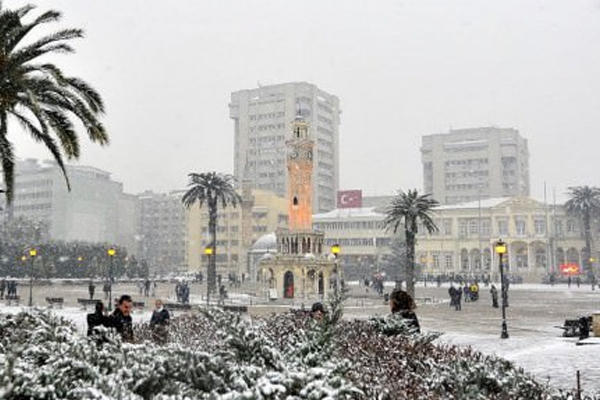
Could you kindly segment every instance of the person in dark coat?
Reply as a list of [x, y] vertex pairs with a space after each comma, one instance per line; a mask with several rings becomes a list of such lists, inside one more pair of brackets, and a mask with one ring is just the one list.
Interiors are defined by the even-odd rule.
[[7, 280], [3, 278], [0, 282], [0, 299], [4, 299], [4, 294], [6, 289], [7, 289], [6, 281]]
[[490, 291], [492, 298], [492, 306], [495, 308], [499, 308], [498, 299], [498, 291], [495, 286], [495, 285], [492, 284]]
[[168, 310], [164, 308], [162, 300], [158, 299], [154, 302], [156, 307], [151, 317], [150, 324], [150, 328], [152, 332], [153, 338], [157, 343], [162, 344], [166, 343], [168, 338], [168, 334], [167, 327], [170, 321], [170, 315]]
[[95, 286], [92, 280], [90, 280], [88, 288], [89, 293], [90, 297], [90, 299], [91, 301], [94, 297], [95, 290]]
[[100, 326], [108, 327], [109, 325], [108, 317], [104, 316], [104, 304], [100, 301], [98, 301], [95, 306], [95, 312], [87, 315], [87, 322], [88, 326], [87, 335], [92, 336], [94, 332], [94, 328]]
[[420, 333], [420, 325], [416, 314], [414, 311], [416, 308], [416, 304], [410, 295], [406, 292], [396, 287], [391, 293], [389, 302], [392, 314], [396, 314], [401, 316], [413, 333]]
[[132, 309], [132, 298], [128, 295], [122, 295], [118, 301], [117, 307], [113, 313], [109, 318], [109, 326], [115, 329], [120, 334], [123, 341], [126, 342], [134, 342], [134, 336], [132, 322], [132, 318], [130, 314]]

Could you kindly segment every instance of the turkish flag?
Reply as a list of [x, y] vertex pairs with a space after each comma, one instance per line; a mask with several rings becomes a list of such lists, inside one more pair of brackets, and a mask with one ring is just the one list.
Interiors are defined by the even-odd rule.
[[337, 198], [337, 204], [338, 208], [358, 208], [362, 207], [362, 190], [347, 190], [343, 191], [338, 191]]

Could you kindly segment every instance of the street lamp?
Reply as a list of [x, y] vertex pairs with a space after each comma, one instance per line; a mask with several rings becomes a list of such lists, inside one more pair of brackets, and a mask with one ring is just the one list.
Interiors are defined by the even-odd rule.
[[499, 264], [501, 284], [502, 302], [502, 325], [501, 338], [504, 339], [510, 338], [507, 330], [506, 315], [506, 300], [507, 295], [505, 285], [504, 273], [503, 264], [503, 257], [507, 250], [506, 244], [500, 239], [495, 245], [495, 251], [499, 257]]
[[108, 309], [109, 313], [112, 309], [112, 285], [113, 265], [113, 261], [114, 257], [116, 254], [116, 249], [111, 247], [107, 251], [108, 256], [110, 257], [109, 272], [108, 282], [109, 286], [109, 294]]
[[209, 282], [210, 278], [209, 276], [210, 272], [210, 267], [211, 257], [213, 254], [213, 249], [214, 248], [209, 245], [205, 247], [204, 252], [207, 257], [207, 280], [206, 278], [207, 286], [207, 311], [209, 307], [210, 295], [210, 286]]
[[[29, 250], [29, 253], [31, 262], [30, 281], [29, 302], [29, 307], [32, 307], [33, 303], [32, 302], [32, 288], [33, 284], [34, 264], [34, 259], [37, 255], [37, 250], [33, 248]], [[27, 257], [23, 256], [23, 260]]]
[[336, 273], [335, 284], [335, 292], [337, 293], [339, 282], [338, 261], [338, 255], [340, 252], [340, 245], [336, 243], [336, 244], [332, 245], [331, 248], [331, 252], [334, 256], [335, 261], [334, 270], [335, 275]]

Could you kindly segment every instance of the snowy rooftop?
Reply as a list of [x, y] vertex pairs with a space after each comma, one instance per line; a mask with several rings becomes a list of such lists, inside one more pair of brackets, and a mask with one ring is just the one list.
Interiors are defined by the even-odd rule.
[[316, 222], [329, 219], [336, 219], [359, 218], [381, 218], [385, 215], [381, 212], [377, 212], [378, 208], [374, 207], [367, 207], [365, 208], [340, 208], [324, 213], [313, 215], [313, 220]]

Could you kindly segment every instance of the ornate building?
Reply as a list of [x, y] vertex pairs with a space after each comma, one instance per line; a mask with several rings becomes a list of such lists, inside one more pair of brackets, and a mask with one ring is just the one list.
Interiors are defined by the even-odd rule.
[[288, 151], [287, 166], [289, 176], [288, 185], [288, 205], [289, 225], [288, 229], [278, 229], [275, 236], [276, 253], [266, 253], [260, 261], [260, 270], [263, 281], [269, 285], [271, 298], [282, 298], [321, 299], [327, 296], [331, 288], [337, 286], [338, 270], [337, 258], [324, 253], [324, 233], [312, 230], [312, 182], [314, 141], [310, 137], [308, 125], [302, 116], [297, 116], [292, 124], [293, 136], [286, 143]]
[[[424, 229], [419, 229], [416, 253], [416, 261], [422, 265], [424, 273], [430, 274], [493, 275], [498, 273], [498, 259], [493, 250], [494, 244], [500, 237], [507, 245], [507, 253], [504, 257], [505, 270], [512, 275], [517, 275], [529, 282], [539, 282], [542, 278], [551, 274], [559, 274], [565, 266], [574, 266], [578, 268], [582, 265], [585, 243], [582, 237], [579, 221], [566, 213], [563, 205], [552, 205], [529, 198], [496, 198], [454, 205], [440, 206], [434, 213], [434, 220], [439, 228], [438, 232], [427, 234]], [[597, 250], [593, 252], [593, 264], [596, 269], [599, 254]], [[594, 243], [593, 248], [598, 250], [598, 244]]]

